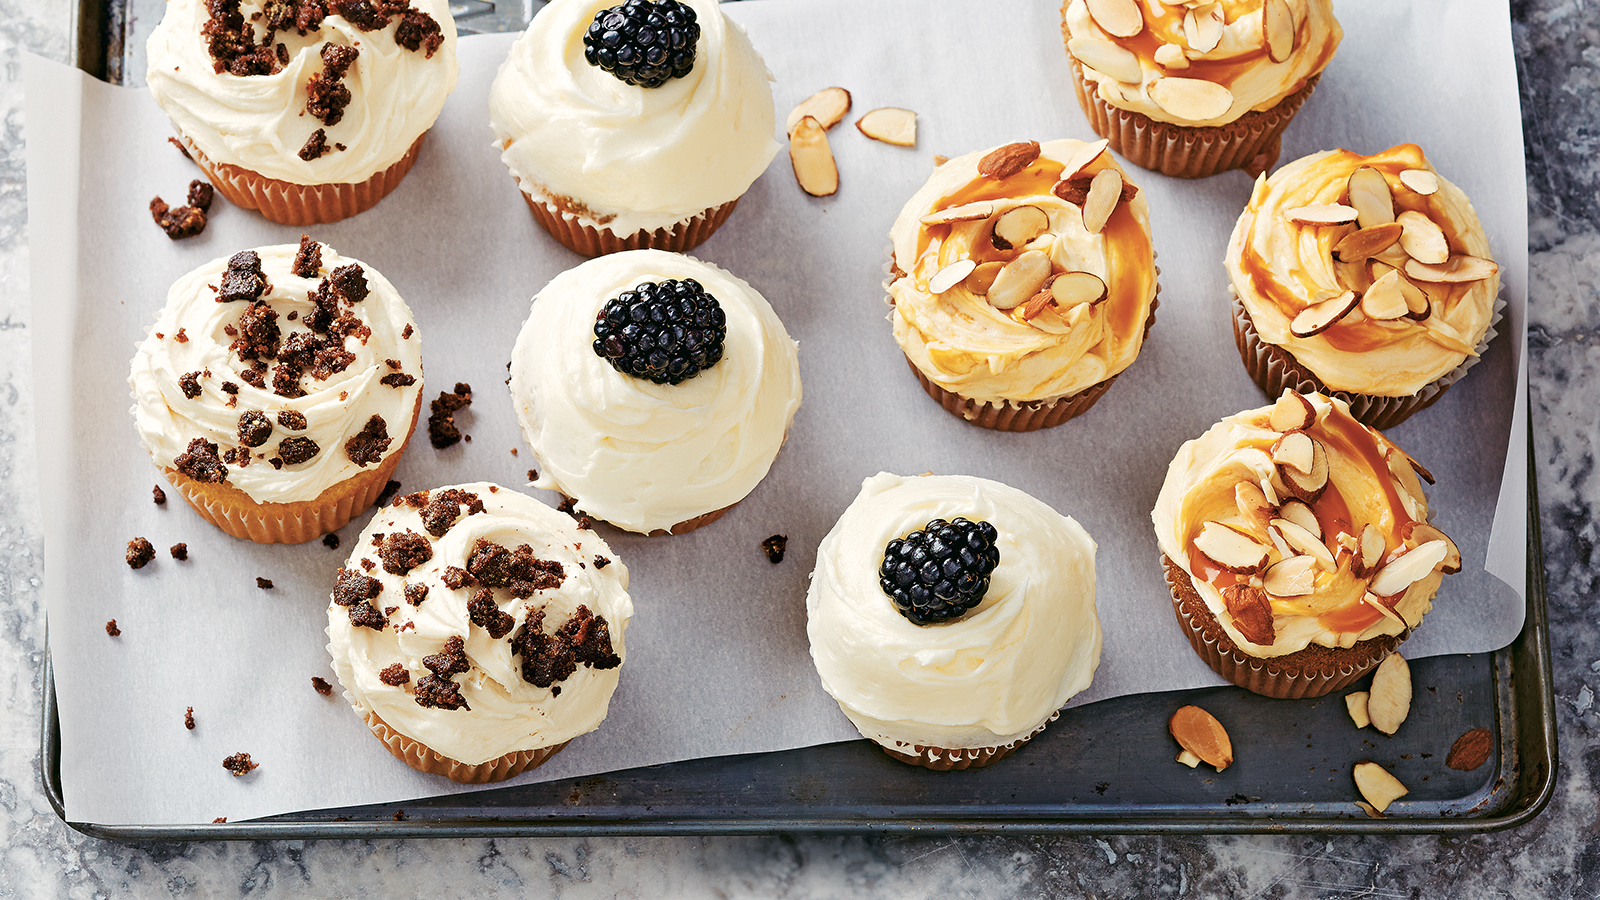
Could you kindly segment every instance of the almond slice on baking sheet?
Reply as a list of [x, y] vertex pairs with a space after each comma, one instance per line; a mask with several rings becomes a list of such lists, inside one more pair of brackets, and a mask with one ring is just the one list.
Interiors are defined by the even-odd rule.
[[989, 200], [981, 200], [942, 209], [920, 216], [919, 223], [926, 225], [935, 225], [986, 219], [994, 213], [995, 203]]
[[1067, 42], [1068, 52], [1083, 65], [1118, 81], [1137, 85], [1143, 82], [1143, 71], [1137, 55], [1115, 43], [1095, 38], [1073, 38]]
[[796, 180], [804, 191], [813, 196], [829, 196], [838, 190], [839, 175], [825, 132], [818, 120], [808, 115], [801, 118], [790, 137], [790, 157]]
[[1317, 566], [1317, 560], [1311, 556], [1299, 555], [1289, 557], [1270, 566], [1263, 575], [1262, 588], [1268, 595], [1285, 598], [1309, 595], [1313, 591]]
[[1074, 271], [1061, 274], [1050, 282], [1049, 289], [1058, 308], [1068, 310], [1080, 305], [1099, 303], [1108, 297], [1108, 287], [1098, 275], [1083, 271]]
[[829, 87], [817, 92], [801, 102], [789, 114], [786, 121], [786, 133], [791, 134], [801, 119], [808, 115], [816, 119], [824, 130], [829, 130], [841, 121], [851, 107], [852, 99], [849, 91], [840, 87]]
[[1360, 229], [1395, 221], [1392, 192], [1383, 174], [1375, 168], [1364, 166], [1356, 169], [1347, 180], [1348, 204], [1359, 211], [1358, 222]]
[[1269, 426], [1280, 433], [1308, 428], [1315, 420], [1315, 410], [1306, 398], [1297, 392], [1286, 390], [1273, 405], [1269, 418]]
[[1086, 5], [1091, 17], [1100, 28], [1112, 36], [1126, 38], [1139, 34], [1144, 28], [1144, 18], [1135, 0], [1086, 0]]
[[1229, 736], [1223, 726], [1208, 712], [1197, 706], [1187, 705], [1178, 709], [1169, 719], [1169, 731], [1183, 750], [1212, 766], [1219, 772], [1227, 768], [1233, 761], [1233, 750]]
[[1300, 311], [1291, 322], [1291, 332], [1297, 337], [1309, 337], [1321, 334], [1348, 314], [1358, 305], [1360, 297], [1352, 291], [1347, 291], [1342, 295], [1315, 303]]
[[1402, 184], [1416, 193], [1424, 196], [1433, 194], [1439, 189], [1440, 183], [1437, 175], [1429, 170], [1419, 169], [1408, 169], [1401, 172], [1398, 177]]
[[988, 261], [977, 265], [971, 274], [965, 279], [964, 286], [975, 295], [987, 295], [1004, 264], [998, 261]]
[[944, 293], [965, 280], [977, 268], [977, 263], [969, 257], [955, 261], [941, 268], [928, 282], [928, 289], [931, 293], [936, 295]]
[[1403, 226], [1397, 223], [1392, 222], [1351, 231], [1334, 246], [1333, 254], [1336, 259], [1347, 262], [1358, 262], [1375, 256], [1396, 243], [1401, 237]]
[[1282, 63], [1289, 59], [1293, 51], [1296, 40], [1296, 28], [1292, 12], [1285, 0], [1264, 0], [1261, 9], [1263, 42], [1273, 63]]
[[1162, 77], [1151, 82], [1148, 88], [1149, 97], [1165, 111], [1178, 118], [1195, 122], [1219, 118], [1227, 113], [1233, 104], [1234, 96], [1228, 88], [1207, 80], [1181, 77]]
[[1367, 727], [1370, 723], [1367, 709], [1368, 691], [1354, 691], [1344, 696], [1347, 711], [1355, 725], [1358, 729]]
[[1344, 224], [1356, 221], [1359, 214], [1356, 208], [1340, 204], [1315, 204], [1286, 209], [1283, 214], [1294, 223], [1309, 225], [1333, 225]]
[[1247, 535], [1218, 522], [1204, 522], [1200, 534], [1194, 538], [1194, 546], [1213, 562], [1224, 569], [1237, 574], [1252, 574], [1260, 571], [1268, 557], [1268, 549]]
[[855, 124], [859, 131], [871, 139], [897, 146], [908, 147], [915, 146], [917, 133], [916, 125], [917, 115], [914, 111], [892, 107], [885, 107], [872, 110], [860, 117]]
[[1189, 68], [1190, 62], [1182, 46], [1171, 43], [1164, 43], [1155, 50], [1153, 57], [1156, 63], [1165, 69], [1176, 70], [1181, 70]]
[[1415, 259], [1407, 261], [1404, 266], [1406, 275], [1416, 281], [1432, 283], [1462, 283], [1483, 280], [1498, 272], [1498, 266], [1491, 260], [1468, 255], [1454, 255], [1442, 264], [1435, 265], [1427, 264]]
[[1096, 173], [1091, 182], [1082, 210], [1083, 222], [1086, 230], [1091, 234], [1100, 234], [1119, 201], [1123, 187], [1123, 178], [1116, 168], [1106, 168]]
[[1412, 681], [1408, 663], [1396, 652], [1388, 655], [1379, 665], [1374, 674], [1367, 703], [1367, 712], [1374, 728], [1387, 735], [1393, 735], [1408, 716], [1412, 698]]
[[1379, 764], [1371, 761], [1363, 761], [1355, 764], [1353, 768], [1353, 778], [1361, 794], [1380, 817], [1393, 801], [1408, 794], [1409, 790], [1396, 778]]
[[1449, 245], [1441, 228], [1427, 216], [1415, 210], [1408, 210], [1399, 214], [1396, 220], [1403, 228], [1399, 242], [1408, 255], [1419, 262], [1430, 265], [1439, 265], [1448, 262], [1450, 255]]
[[1110, 143], [1107, 139], [1101, 139], [1084, 145], [1067, 160], [1061, 172], [1060, 180], [1065, 181], [1070, 179], [1103, 154]]

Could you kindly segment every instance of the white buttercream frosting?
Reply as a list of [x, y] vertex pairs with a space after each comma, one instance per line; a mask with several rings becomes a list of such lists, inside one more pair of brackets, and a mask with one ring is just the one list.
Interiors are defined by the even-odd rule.
[[[605, 718], [621, 667], [600, 669], [579, 663], [571, 676], [543, 689], [523, 679], [521, 656], [512, 653], [511, 640], [535, 612], [543, 610], [542, 631], [551, 635], [582, 606], [606, 621], [614, 653], [625, 661], [624, 633], [632, 613], [627, 570], [596, 533], [578, 530], [570, 517], [515, 491], [485, 482], [456, 486], [483, 501], [483, 513], [461, 515], [442, 537], [433, 537], [421, 521], [419, 508], [402, 498], [377, 513], [360, 536], [345, 568], [379, 580], [383, 589], [370, 605], [388, 611], [383, 629], [352, 625], [347, 606], [329, 603], [327, 632], [333, 667], [349, 701], [363, 715], [372, 711], [393, 729], [460, 763], [477, 765], [514, 752], [553, 746], [596, 729]], [[559, 587], [537, 590], [527, 599], [516, 599], [507, 588], [492, 588], [497, 609], [515, 619], [515, 626], [499, 639], [470, 621], [466, 605], [480, 585], [451, 590], [444, 581], [446, 567], [465, 568], [469, 555], [480, 538], [512, 550], [526, 543], [538, 559], [561, 563], [563, 577]], [[439, 652], [451, 636], [462, 636], [470, 670], [452, 677], [469, 709], [425, 708], [416, 702], [417, 683], [430, 674], [422, 659]], [[371, 537], [408, 531], [430, 538], [432, 558], [401, 576], [384, 570]], [[398, 662], [410, 677], [398, 686], [385, 683], [379, 673]], [[426, 586], [426, 598], [415, 607], [404, 598], [406, 585]], [[596, 566], [597, 557], [610, 560], [603, 568]]]
[[[510, 388], [520, 425], [540, 464], [535, 487], [559, 491], [577, 500], [577, 508], [626, 529], [643, 533], [666, 528], [740, 501], [767, 474], [802, 399], [796, 346], [768, 302], [750, 285], [720, 268], [687, 256], [656, 250], [620, 252], [589, 261], [557, 276], [535, 298], [512, 356]], [[609, 300], [643, 282], [693, 278], [720, 303], [727, 320], [724, 354], [718, 363], [677, 385], [654, 383], [620, 373], [593, 351], [595, 318]]]
[[[1100, 657], [1102, 637], [1095, 606], [1094, 542], [1079, 524], [1018, 489], [972, 476], [901, 477], [883, 472], [864, 481], [860, 492], [821, 543], [806, 600], [811, 654], [824, 687], [865, 737], [906, 752], [911, 745], [958, 749], [1002, 746], [1033, 734], [1073, 696], [1089, 686]], [[959, 517], [990, 522], [997, 529], [1000, 558], [982, 603], [960, 619], [927, 626], [916, 626], [899, 613], [877, 582], [887, 543], [924, 527], [933, 519]]]
[[652, 89], [628, 84], [586, 61], [581, 37], [597, 12], [614, 5], [616, 0], [556, 0], [540, 11], [515, 45], [490, 89], [490, 122], [505, 164], [528, 195], [551, 201], [584, 223], [623, 235], [670, 226], [740, 197], [778, 153], [770, 73], [742, 29], [726, 17], [714, 0], [689, 0], [701, 29], [693, 72]]
[[[134, 401], [132, 412], [142, 442], [158, 466], [170, 469], [195, 437], [217, 444], [220, 453], [235, 447], [252, 455], [248, 466], [228, 465], [227, 482], [259, 502], [285, 503], [311, 500], [365, 468], [350, 458], [344, 446], [375, 414], [383, 417], [391, 443], [383, 457], [400, 452], [411, 430], [422, 388], [421, 336], [404, 301], [380, 272], [323, 244], [319, 276], [305, 279], [291, 273], [297, 244], [256, 248], [269, 288], [260, 299], [277, 312], [283, 338], [306, 330], [305, 319], [315, 307], [307, 296], [332, 269], [352, 264], [361, 266], [370, 292], [364, 300], [345, 306], [371, 330], [371, 336], [347, 335], [342, 346], [355, 357], [346, 368], [322, 381], [307, 373], [298, 380], [306, 395], [289, 399], [273, 392], [272, 371], [265, 373], [264, 388], [253, 387], [238, 374], [251, 366], [229, 347], [237, 338], [228, 334], [251, 304], [245, 301], [217, 303], [215, 287], [220, 286], [229, 258], [218, 258], [179, 278], [132, 360], [129, 382]], [[320, 451], [306, 462], [275, 468], [270, 462], [283, 438], [313, 439]], [[253, 410], [263, 412], [274, 428], [264, 443], [252, 449], [240, 445], [240, 415]], [[303, 413], [308, 426], [303, 430], [287, 428], [278, 418], [283, 411]], [[179, 379], [197, 372], [198, 396], [186, 397]], [[415, 376], [414, 384], [391, 386], [379, 380], [394, 373]]]
[[[290, 61], [274, 74], [239, 76], [215, 71], [202, 30], [208, 19], [206, 0], [167, 0], [165, 15], [148, 40], [146, 79], [152, 94], [177, 129], [213, 162], [236, 165], [270, 178], [302, 185], [359, 183], [395, 164], [434, 122], [457, 81], [456, 31], [447, 0], [412, 0], [412, 7], [430, 15], [441, 28], [444, 43], [431, 54], [406, 49], [395, 42], [398, 16], [383, 29], [366, 33], [331, 11], [318, 28], [303, 36], [292, 30], [274, 33], [273, 42], [284, 44]], [[324, 71], [320, 50], [326, 42], [356, 47], [360, 55], [341, 79], [352, 95], [341, 120], [331, 127], [305, 112], [308, 79]], [[328, 152], [311, 162], [296, 155], [317, 128], [326, 128]], [[242, 0], [240, 8], [247, 20], [265, 5], [259, 0]], [[266, 27], [257, 20], [253, 25], [259, 41]]]

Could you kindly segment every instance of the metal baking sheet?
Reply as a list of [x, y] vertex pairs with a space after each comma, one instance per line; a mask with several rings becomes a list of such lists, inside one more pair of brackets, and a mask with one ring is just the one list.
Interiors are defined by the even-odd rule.
[[[1368, 819], [1355, 805], [1350, 765], [1376, 751], [1368, 733], [1351, 729], [1340, 696], [1304, 701], [1271, 701], [1231, 687], [1125, 697], [1072, 709], [1004, 766], [962, 773], [935, 773], [898, 764], [862, 740], [782, 752], [697, 760], [568, 780], [388, 805], [312, 811], [244, 822], [194, 826], [109, 826], [67, 823], [88, 834], [122, 840], [581, 834], [642, 834], [889, 831], [934, 833], [1421, 832], [1484, 831], [1516, 825], [1538, 814], [1553, 793], [1556, 747], [1537, 509], [1530, 451], [1527, 620], [1517, 641], [1496, 653], [1413, 660], [1416, 696], [1405, 737], [1385, 745], [1385, 759], [1400, 753], [1394, 772], [1412, 791], [1383, 819]], [[84, 0], [77, 9], [78, 67], [113, 82], [142, 66], [143, 36], [159, 17], [160, 3]], [[1229, 723], [1236, 743], [1254, 748], [1224, 773], [1191, 773], [1175, 767], [1165, 719], [1183, 703], [1200, 703]], [[463, 31], [517, 30], [531, 17], [533, 3], [493, 5], [473, 0], [455, 9]], [[43, 730], [43, 783], [59, 815], [65, 811], [59, 777], [60, 737], [52, 680], [47, 667]], [[1442, 762], [1455, 736], [1480, 725], [1497, 736], [1491, 763], [1467, 774], [1448, 769]]]

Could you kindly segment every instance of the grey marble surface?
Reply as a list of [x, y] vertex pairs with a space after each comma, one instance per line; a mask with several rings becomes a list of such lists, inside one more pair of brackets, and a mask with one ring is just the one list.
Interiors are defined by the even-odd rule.
[[1460, 838], [1282, 837], [1058, 838], [766, 837], [117, 844], [81, 836], [56, 819], [39, 784], [38, 721], [44, 640], [37, 494], [34, 483], [22, 95], [19, 54], [26, 50], [64, 61], [69, 43], [68, 3], [63, 0], [0, 0], [0, 415], [0, 683], [9, 701], [0, 706], [0, 897], [326, 897], [439, 895], [601, 897], [904, 897], [1165, 896], [1332, 897], [1592, 897], [1600, 895], [1600, 749], [1593, 740], [1600, 725], [1600, 628], [1591, 599], [1597, 587], [1595, 505], [1600, 496], [1595, 450], [1600, 404], [1600, 53], [1600, 4], [1592, 0], [1532, 0], [1511, 4], [1524, 107], [1531, 239], [1530, 379], [1561, 750], [1554, 801], [1534, 822], [1509, 832]]

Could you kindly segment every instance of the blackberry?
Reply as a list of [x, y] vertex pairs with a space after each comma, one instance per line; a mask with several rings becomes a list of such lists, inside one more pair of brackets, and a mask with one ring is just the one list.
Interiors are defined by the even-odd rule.
[[586, 60], [627, 83], [646, 88], [658, 87], [670, 79], [683, 77], [692, 70], [700, 31], [695, 11], [677, 0], [628, 0], [623, 4], [599, 11], [583, 36]]
[[880, 572], [879, 586], [893, 601], [897, 610], [914, 624], [927, 625], [960, 617], [981, 602], [990, 584], [990, 575], [999, 562], [999, 551], [995, 544], [998, 533], [992, 524], [957, 517], [953, 522], [935, 518], [922, 529], [888, 542]]
[[719, 302], [694, 279], [645, 282], [609, 301], [595, 318], [593, 351], [619, 372], [659, 384], [677, 384], [716, 364], [722, 358], [725, 334], [725, 316]]

